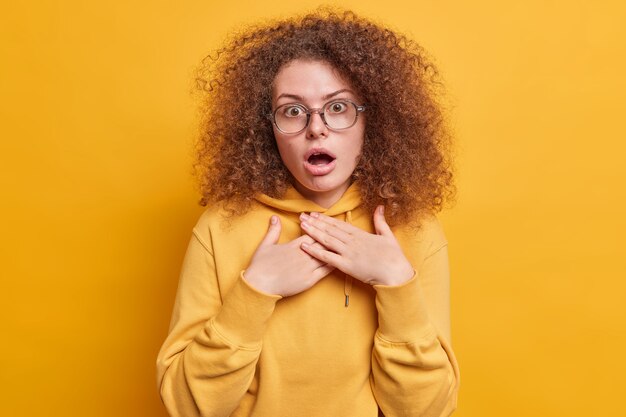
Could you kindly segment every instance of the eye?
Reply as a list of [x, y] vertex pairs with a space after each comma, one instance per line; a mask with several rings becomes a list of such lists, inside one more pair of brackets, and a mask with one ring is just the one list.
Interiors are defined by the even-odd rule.
[[305, 113], [303, 109], [299, 106], [287, 106], [282, 110], [282, 114], [288, 117], [296, 117], [300, 116]]
[[331, 103], [328, 107], [328, 111], [331, 113], [341, 113], [347, 110], [348, 104], [345, 102], [338, 101], [340, 102], [335, 102]]

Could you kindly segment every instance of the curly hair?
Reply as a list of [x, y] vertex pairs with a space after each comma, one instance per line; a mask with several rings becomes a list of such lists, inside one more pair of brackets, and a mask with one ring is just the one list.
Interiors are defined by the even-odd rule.
[[201, 195], [200, 205], [223, 202], [232, 214], [242, 214], [248, 210], [255, 195], [260, 192], [279, 199], [295, 180], [282, 162], [275, 140], [271, 123], [267, 116], [271, 111], [271, 88], [275, 76], [284, 65], [295, 59], [321, 60], [331, 64], [356, 90], [367, 105], [365, 136], [361, 157], [351, 179], [358, 182], [364, 208], [372, 212], [379, 203], [386, 206], [387, 221], [391, 224], [406, 223], [441, 210], [446, 202], [454, 198], [456, 192], [451, 154], [451, 138], [441, 100], [443, 86], [437, 69], [422, 47], [410, 39], [376, 23], [358, 16], [354, 12], [322, 7], [308, 14], [283, 20], [249, 26], [230, 36], [214, 56], [206, 56], [196, 71], [196, 84], [201, 94], [199, 135], [193, 172], [198, 176]]

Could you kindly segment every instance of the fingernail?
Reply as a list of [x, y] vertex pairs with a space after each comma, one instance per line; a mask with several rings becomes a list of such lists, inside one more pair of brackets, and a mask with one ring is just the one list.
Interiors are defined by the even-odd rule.
[[384, 206], [380, 206], [379, 208], [379, 212], [382, 216], [384, 213]]
[[309, 244], [304, 242], [302, 244], [301, 242], [301, 247], [304, 248], [308, 248], [309, 246]]
[[305, 213], [301, 213], [300, 218], [301, 220], [305, 220], [308, 219], [309, 216]]
[[319, 217], [319, 213], [315, 212], [311, 212], [310, 215], [312, 217], [317, 218]]
[[309, 225], [306, 221], [302, 221], [304, 222], [301, 222], [301, 227], [302, 227], [306, 229], [310, 226]]
[[270, 220], [271, 224], [274, 225], [277, 223], [277, 217], [273, 215]]

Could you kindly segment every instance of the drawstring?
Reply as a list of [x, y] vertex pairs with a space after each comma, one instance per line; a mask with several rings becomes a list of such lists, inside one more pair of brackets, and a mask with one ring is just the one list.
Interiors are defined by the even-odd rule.
[[[349, 298], [351, 293], [352, 287], [352, 282], [353, 278], [347, 274], [345, 272], [344, 274], [344, 287], [345, 303], [345, 307], [349, 307]], [[352, 222], [352, 217], [351, 212], [352, 211], [348, 210], [345, 216], [345, 221], [349, 224], [353, 223]]]

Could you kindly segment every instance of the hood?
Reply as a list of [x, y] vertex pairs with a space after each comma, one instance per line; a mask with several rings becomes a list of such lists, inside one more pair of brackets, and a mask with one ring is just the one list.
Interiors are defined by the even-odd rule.
[[[259, 194], [254, 198], [261, 203], [279, 210], [292, 213], [298, 216], [303, 212], [309, 213], [313, 211], [321, 213], [331, 217], [339, 217], [348, 223], [352, 224], [352, 210], [356, 209], [361, 203], [360, 191], [357, 182], [353, 182], [339, 200], [328, 209], [322, 207], [302, 196], [295, 188], [291, 187], [287, 190], [283, 197], [279, 199], [270, 197], [264, 194]], [[344, 278], [344, 306], [348, 308], [352, 285], [353, 278], [343, 272]]]
[[264, 194], [258, 194], [255, 198], [260, 202], [271, 207], [284, 211], [299, 214], [303, 212], [307, 212], [315, 211], [333, 217], [347, 213], [353, 210], [361, 204], [361, 199], [358, 185], [355, 181], [349, 187], [340, 199], [334, 205], [327, 209], [320, 206], [301, 195], [295, 188], [291, 187], [287, 190], [283, 197], [279, 199], [270, 197]]

